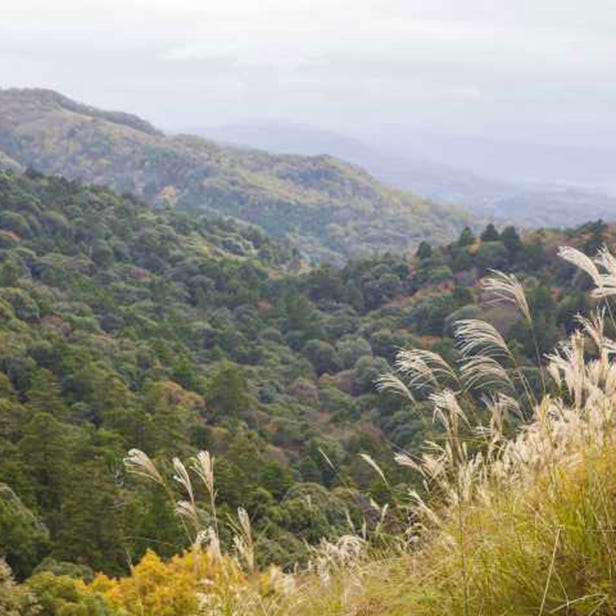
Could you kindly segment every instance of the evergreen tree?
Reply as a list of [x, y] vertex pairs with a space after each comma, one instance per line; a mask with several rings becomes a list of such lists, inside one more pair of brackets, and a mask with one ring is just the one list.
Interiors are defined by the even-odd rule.
[[207, 396], [206, 396], [208, 407], [219, 414], [235, 417], [244, 413], [250, 408], [251, 400], [248, 391], [245, 373], [241, 367], [228, 361], [223, 361], [218, 370], [209, 381], [207, 388]]
[[462, 231], [458, 239], [457, 243], [459, 247], [465, 247], [474, 244], [476, 241], [476, 239], [470, 228], [467, 225]]
[[96, 570], [102, 570], [114, 573], [126, 572], [126, 559], [124, 549], [124, 535], [121, 523], [121, 505], [118, 492], [113, 480], [113, 475], [101, 459], [91, 459], [72, 466], [65, 483], [65, 489], [60, 511], [56, 545], [53, 554], [55, 558], [87, 565]]
[[25, 426], [23, 436], [19, 443], [19, 448], [26, 473], [29, 478], [35, 498], [35, 502], [41, 512], [45, 512], [45, 521], [53, 532], [58, 522], [58, 513], [62, 500], [70, 467], [69, 462], [69, 440], [66, 434], [66, 427], [49, 413], [36, 413]]
[[32, 383], [30, 388], [27, 392], [28, 404], [29, 408], [35, 413], [48, 413], [61, 420], [66, 419], [68, 413], [64, 402], [62, 396], [59, 383], [56, 377], [51, 371], [45, 369], [41, 369], [36, 371], [32, 379]]
[[511, 258], [514, 259], [519, 255], [523, 247], [522, 242], [516, 229], [512, 226], [508, 226], [501, 232], [501, 239]]
[[432, 256], [433, 250], [430, 244], [426, 241], [422, 241], [419, 246], [416, 252], [416, 257], [422, 260], [427, 260]]
[[500, 240], [500, 236], [497, 230], [493, 224], [489, 223], [481, 234], [480, 237], [481, 241], [486, 243], [489, 242], [495, 242]]

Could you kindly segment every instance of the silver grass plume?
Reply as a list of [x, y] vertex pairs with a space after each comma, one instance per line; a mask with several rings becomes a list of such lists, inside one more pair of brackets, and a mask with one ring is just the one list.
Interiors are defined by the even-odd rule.
[[506, 274], [496, 270], [491, 270], [492, 276], [483, 280], [482, 285], [484, 289], [492, 295], [496, 301], [501, 301], [515, 305], [519, 310], [529, 325], [532, 325], [532, 318], [529, 307], [523, 287], [515, 275], [511, 274]]
[[609, 251], [605, 245], [603, 245], [597, 254], [594, 260], [596, 264], [601, 266], [606, 271], [601, 276], [602, 286], [600, 289], [596, 289], [594, 294], [595, 296], [604, 297], [610, 296], [616, 294], [616, 259]]
[[500, 362], [489, 356], [483, 355], [477, 355], [466, 359], [461, 363], [460, 372], [463, 380], [468, 388], [495, 386], [505, 387], [511, 391], [516, 391], [507, 371]]
[[357, 454], [370, 466], [371, 466], [387, 486], [390, 486], [383, 471], [377, 463], [369, 454], [362, 453]]
[[239, 523], [239, 534], [235, 535], [233, 541], [238, 555], [245, 563], [249, 572], [253, 572], [255, 567], [255, 559], [251, 525], [248, 514], [244, 508], [238, 507], [237, 512]]
[[174, 472], [173, 479], [183, 487], [189, 497], [189, 501], [181, 501], [177, 503], [176, 510], [182, 516], [188, 518], [192, 522], [196, 532], [198, 533], [200, 529], [200, 518], [194, 494], [193, 486], [186, 468], [179, 458], [175, 457], [172, 461]]
[[190, 469], [202, 480], [210, 499], [210, 512], [212, 516], [213, 524], [213, 532], [216, 533], [218, 542], [218, 524], [216, 506], [216, 499], [214, 465], [215, 458], [207, 451], [200, 451], [196, 456], [191, 459]]
[[439, 354], [432, 351], [421, 349], [409, 349], [399, 351], [396, 356], [395, 363], [395, 367], [398, 372], [406, 377], [409, 387], [418, 391], [429, 387], [437, 389], [441, 386], [441, 380], [447, 384], [457, 381], [457, 376], [452, 368]]
[[594, 261], [589, 257], [574, 247], [566, 246], [559, 247], [558, 256], [564, 260], [572, 264], [589, 275], [596, 287], [592, 294], [602, 295], [603, 285], [603, 278]]
[[210, 455], [208, 451], [200, 451], [195, 457], [191, 459], [191, 463], [190, 468], [197, 474], [204, 484], [209, 494], [214, 493], [214, 457]]
[[458, 348], [464, 357], [467, 357], [479, 354], [513, 359], [511, 352], [502, 336], [493, 325], [485, 321], [476, 319], [459, 320], [455, 324], [455, 330], [454, 334]]
[[164, 487], [167, 487], [162, 477], [154, 464], [147, 454], [141, 450], [134, 448], [129, 450], [128, 455], [123, 460], [124, 466], [129, 473], [134, 474], [152, 481]]
[[416, 402], [415, 398], [410, 390], [400, 377], [392, 373], [386, 373], [379, 376], [375, 382], [375, 387], [378, 392], [388, 392], [400, 395], [406, 398], [413, 403]]

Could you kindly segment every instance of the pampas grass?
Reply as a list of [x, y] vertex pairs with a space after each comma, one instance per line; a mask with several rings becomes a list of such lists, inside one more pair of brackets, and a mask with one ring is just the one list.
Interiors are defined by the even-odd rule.
[[485, 291], [489, 293], [494, 301], [509, 303], [515, 306], [520, 312], [528, 324], [532, 326], [532, 317], [526, 296], [522, 285], [514, 274], [506, 274], [500, 271], [492, 270], [492, 275], [484, 280], [482, 285]]
[[[506, 615], [515, 616], [616, 614], [616, 363], [611, 360], [616, 344], [605, 336], [603, 309], [588, 316], [576, 318], [579, 328], [549, 356], [540, 358], [556, 392], [533, 403], [514, 357], [501, 334], [490, 325], [473, 320], [458, 324], [456, 337], [462, 358], [457, 369], [432, 358], [429, 366], [420, 353], [406, 350], [396, 363], [396, 376], [415, 396], [433, 402], [433, 420], [444, 427], [445, 442], [427, 443], [420, 454], [398, 452], [394, 460], [420, 478], [423, 490], [409, 489], [407, 496], [414, 542], [406, 542], [405, 555], [373, 557], [354, 567], [354, 582], [345, 583], [344, 576], [328, 580], [327, 588], [313, 581], [288, 613], [301, 614], [426, 615]], [[566, 247], [560, 255], [589, 273], [595, 284], [594, 296], [605, 300], [616, 291], [616, 260], [604, 248], [594, 260]], [[496, 272], [483, 286], [500, 300], [513, 303], [532, 330], [531, 316], [521, 283], [514, 277]], [[382, 390], [405, 392], [392, 378], [381, 380]], [[522, 408], [521, 400], [526, 399], [531, 412]], [[438, 378], [430, 365], [440, 365]]]

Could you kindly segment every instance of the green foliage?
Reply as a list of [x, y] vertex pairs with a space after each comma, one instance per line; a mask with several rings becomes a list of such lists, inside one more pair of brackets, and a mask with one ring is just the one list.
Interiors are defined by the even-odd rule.
[[477, 241], [471, 229], [467, 225], [462, 231], [458, 239], [458, 246], [463, 247], [472, 245]]
[[422, 241], [419, 246], [416, 252], [416, 256], [421, 260], [429, 259], [432, 255], [432, 248], [430, 244], [426, 241]]
[[[241, 505], [254, 513], [254, 529], [263, 550], [256, 559], [282, 558], [285, 566], [306, 558], [308, 541], [345, 533], [338, 490], [367, 489], [384, 500], [383, 487], [357, 455], [368, 450], [375, 459], [386, 460], [392, 444], [413, 449], [433, 430], [418, 412], [410, 415], [399, 400], [374, 394], [374, 380], [390, 366], [398, 349], [412, 344], [443, 352], [451, 361], [457, 359], [450, 340], [452, 320], [491, 309], [482, 303], [477, 274], [500, 263], [526, 280], [531, 304], [541, 320], [537, 338], [542, 353], [564, 331], [569, 316], [586, 303], [582, 285], [553, 259], [554, 238], [548, 234], [523, 237], [519, 249], [513, 232], [503, 231], [500, 241], [435, 247], [425, 259], [387, 254], [349, 260], [342, 269], [327, 265], [297, 273], [296, 253], [285, 243], [271, 240], [260, 230], [223, 219], [165, 208], [153, 210], [134, 198], [44, 175], [0, 173], [1, 210], [21, 214], [31, 230], [0, 247], [0, 482], [8, 486], [19, 508], [0, 507], [0, 547], [20, 580], [42, 562], [39, 571], [82, 576], [92, 569], [120, 575], [150, 547], [166, 558], [184, 549], [187, 540], [163, 493], [150, 493], [124, 474], [121, 461], [128, 448], [138, 447], [156, 459], [188, 456], [205, 447], [215, 455], [222, 516]], [[536, 354], [526, 328], [501, 309], [502, 331], [521, 357], [529, 363]], [[321, 484], [315, 498], [333, 499], [320, 511], [300, 502], [306, 484]], [[568, 235], [568, 241], [583, 243], [594, 233], [590, 227]]]
[[248, 411], [252, 402], [248, 392], [248, 388], [244, 372], [242, 368], [230, 362], [223, 362], [216, 372], [210, 379], [206, 387], [208, 404], [212, 412], [220, 414], [224, 416], [235, 416], [240, 415]]
[[33, 575], [28, 581], [26, 586], [36, 598], [41, 607], [40, 616], [119, 616], [119, 612], [111, 608], [103, 596], [82, 593], [76, 581], [71, 577], [64, 575], [55, 575], [49, 571]]
[[493, 224], [489, 223], [481, 234], [480, 238], [482, 242], [495, 242], [501, 240], [500, 235]]
[[17, 576], [22, 579], [28, 576], [47, 550], [49, 542], [49, 534], [47, 529], [37, 517], [23, 504], [14, 491], [4, 484], [0, 484], [0, 552]]
[[[415, 247], [426, 237], [437, 243], [452, 239], [464, 225], [472, 223], [472, 216], [461, 210], [424, 200], [415, 195], [384, 186], [360, 168], [327, 156], [306, 157], [282, 155], [226, 146], [192, 136], [167, 136], [137, 117], [85, 107], [54, 92], [37, 90], [5, 90], [0, 93], [0, 118], [11, 118], [10, 122], [0, 122], [0, 162], [5, 158], [22, 167], [110, 186], [120, 192], [136, 192], [151, 203], [167, 208], [188, 209], [220, 213], [262, 226], [272, 235], [291, 238], [296, 246], [316, 261], [340, 262], [346, 257], [392, 249], [402, 252]], [[228, 253], [239, 256], [249, 255], [256, 249], [261, 259], [273, 265], [279, 262], [271, 243], [253, 231], [249, 234], [227, 233], [220, 245]], [[101, 266], [112, 258], [113, 244], [99, 234], [93, 233], [90, 258]], [[32, 227], [27, 211], [11, 212], [3, 228], [15, 229], [24, 238]], [[68, 218], [49, 218], [46, 222], [58, 235], [66, 233], [63, 222]], [[80, 224], [80, 229], [87, 235], [87, 227]]]
[[338, 354], [333, 346], [327, 342], [313, 339], [307, 342], [303, 349], [303, 354], [309, 359], [318, 375], [325, 373], [335, 373], [341, 370], [342, 363]]

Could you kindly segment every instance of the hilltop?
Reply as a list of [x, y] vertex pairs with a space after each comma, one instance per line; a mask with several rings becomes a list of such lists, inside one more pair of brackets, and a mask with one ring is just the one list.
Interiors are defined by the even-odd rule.
[[291, 238], [304, 253], [317, 260], [339, 261], [350, 256], [390, 250], [403, 251], [415, 248], [421, 240], [443, 242], [451, 239], [474, 218], [465, 211], [423, 199], [417, 195], [385, 186], [360, 168], [330, 156], [273, 155], [262, 151], [224, 145], [191, 135], [168, 136], [138, 117], [125, 113], [102, 111], [75, 102], [53, 91], [32, 89], [0, 91], [0, 165], [24, 169], [30, 167], [42, 172], [109, 186], [120, 192], [132, 192], [155, 204], [220, 213], [261, 226], [272, 235]]

